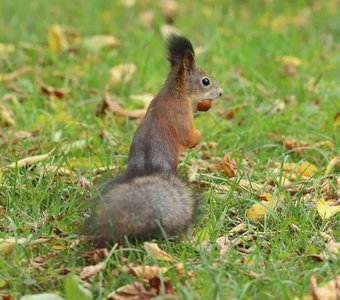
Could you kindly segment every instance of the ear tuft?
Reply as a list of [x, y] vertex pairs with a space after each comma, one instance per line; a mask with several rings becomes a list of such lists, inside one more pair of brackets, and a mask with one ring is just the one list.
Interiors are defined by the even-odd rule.
[[195, 55], [193, 47], [191, 43], [187, 38], [173, 34], [172, 34], [168, 36], [167, 41], [167, 46], [168, 54], [167, 58], [170, 63], [172, 67], [179, 65], [183, 63], [185, 66], [189, 67], [194, 66], [194, 63]]

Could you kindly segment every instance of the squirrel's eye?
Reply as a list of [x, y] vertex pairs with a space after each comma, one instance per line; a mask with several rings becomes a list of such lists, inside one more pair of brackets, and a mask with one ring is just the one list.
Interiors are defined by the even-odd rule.
[[208, 86], [210, 84], [210, 80], [206, 77], [202, 79], [202, 83], [204, 86]]

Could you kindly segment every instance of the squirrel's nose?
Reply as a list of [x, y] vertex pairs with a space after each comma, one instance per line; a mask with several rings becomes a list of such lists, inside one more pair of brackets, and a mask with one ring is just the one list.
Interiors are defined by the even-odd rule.
[[223, 89], [221, 87], [219, 90], [219, 97], [222, 96], [223, 92]]

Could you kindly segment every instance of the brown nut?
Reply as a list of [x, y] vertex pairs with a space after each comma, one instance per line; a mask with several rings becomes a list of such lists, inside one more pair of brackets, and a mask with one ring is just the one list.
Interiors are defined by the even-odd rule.
[[210, 100], [204, 100], [200, 102], [197, 105], [197, 110], [200, 111], [208, 111], [210, 108], [212, 104], [212, 101]]

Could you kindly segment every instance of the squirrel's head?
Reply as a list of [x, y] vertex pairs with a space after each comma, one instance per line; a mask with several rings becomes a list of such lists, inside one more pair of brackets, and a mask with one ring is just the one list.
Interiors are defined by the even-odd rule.
[[195, 55], [193, 47], [190, 41], [184, 37], [175, 35], [170, 35], [168, 38], [168, 43], [167, 47], [168, 51], [168, 61], [170, 62], [172, 71], [176, 74], [177, 85], [177, 89], [192, 100], [194, 106], [203, 101], [216, 99], [222, 95], [223, 91], [217, 82], [202, 69], [196, 66], [195, 61]]

